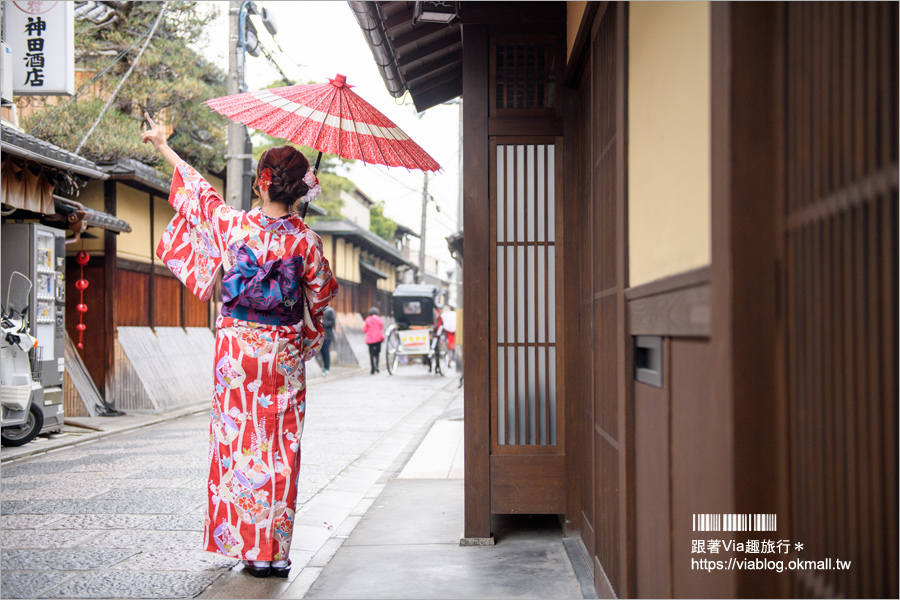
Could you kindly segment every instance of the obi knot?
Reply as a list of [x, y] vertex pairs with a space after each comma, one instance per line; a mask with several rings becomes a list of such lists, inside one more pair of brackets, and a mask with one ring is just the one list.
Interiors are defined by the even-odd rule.
[[222, 278], [222, 299], [227, 304], [233, 303], [257, 311], [267, 311], [285, 307], [289, 309], [301, 299], [301, 285], [302, 257], [294, 257], [283, 261], [279, 259], [267, 261], [261, 265], [258, 264], [258, 258], [250, 247], [244, 245], [237, 252], [234, 265]]

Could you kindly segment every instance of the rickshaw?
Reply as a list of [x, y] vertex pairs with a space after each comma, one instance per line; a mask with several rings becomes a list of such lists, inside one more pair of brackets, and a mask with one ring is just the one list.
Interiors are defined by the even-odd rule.
[[447, 334], [444, 329], [439, 309], [441, 292], [437, 286], [422, 284], [402, 284], [397, 286], [392, 296], [392, 309], [395, 323], [389, 327], [385, 337], [386, 345], [386, 359], [388, 372], [392, 375], [396, 372], [402, 361], [406, 363], [409, 358], [418, 358], [437, 374], [443, 376], [449, 371], [450, 356]]

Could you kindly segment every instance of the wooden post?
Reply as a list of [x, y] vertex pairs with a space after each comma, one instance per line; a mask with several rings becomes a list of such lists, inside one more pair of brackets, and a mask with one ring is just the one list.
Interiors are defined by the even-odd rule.
[[[488, 260], [472, 260], [468, 267], [463, 304], [468, 307], [464, 327], [464, 336], [468, 341], [464, 359], [466, 377], [465, 396], [465, 539], [491, 538], [490, 479], [490, 364], [488, 334], [490, 323], [489, 303], [491, 296]], [[464, 256], [487, 258], [489, 245], [488, 152], [488, 35], [486, 26], [463, 24], [463, 85], [466, 101], [463, 106], [464, 147], [463, 168], [465, 184], [463, 203], [466, 232], [464, 239]]]
[[[104, 230], [104, 270], [105, 292], [104, 296], [105, 312], [105, 322], [104, 333], [106, 354], [105, 363], [104, 400], [110, 407], [115, 405], [114, 389], [115, 369], [115, 349], [117, 314], [117, 280], [116, 276], [117, 270], [116, 264], [117, 256], [117, 235], [108, 230]], [[110, 178], [104, 182], [104, 211], [111, 215], [116, 216], [116, 197], [117, 183]]]

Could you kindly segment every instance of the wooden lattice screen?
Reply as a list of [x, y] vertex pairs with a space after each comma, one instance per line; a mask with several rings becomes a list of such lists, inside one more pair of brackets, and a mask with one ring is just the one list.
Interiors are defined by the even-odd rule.
[[785, 110], [786, 203], [784, 225], [787, 306], [786, 357], [790, 444], [791, 539], [804, 544], [802, 559], [840, 559], [853, 561], [848, 570], [794, 571], [792, 597], [898, 597], [897, 398], [898, 118], [897, 3], [836, 3], [785, 3], [783, 29]]
[[496, 445], [535, 445], [552, 446], [557, 444], [556, 361], [556, 248], [555, 187], [556, 156], [554, 143], [501, 143], [494, 143], [494, 166], [496, 175], [494, 255], [492, 262], [496, 288], [496, 331], [492, 333], [496, 349], [496, 404], [491, 412]]
[[492, 98], [495, 111], [533, 109], [540, 110], [553, 109], [556, 105], [558, 67], [557, 46], [551, 42], [546, 43], [503, 41], [494, 44], [492, 60], [494, 71]]

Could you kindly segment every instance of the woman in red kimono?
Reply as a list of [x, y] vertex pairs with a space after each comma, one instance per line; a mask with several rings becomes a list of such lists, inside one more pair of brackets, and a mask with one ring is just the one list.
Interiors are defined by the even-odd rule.
[[288, 575], [305, 405], [305, 362], [315, 356], [324, 340], [321, 316], [338, 288], [322, 249], [321, 239], [290, 208], [299, 199], [310, 200], [318, 191], [318, 183], [303, 154], [289, 146], [270, 149], [258, 160], [257, 189], [263, 205], [246, 212], [228, 206], [210, 184], [171, 150], [155, 123], [145, 114], [151, 127], [141, 139], [154, 145], [175, 170], [169, 201], [177, 213], [163, 235], [156, 252], [171, 271], [204, 302], [210, 298], [218, 269], [223, 268], [222, 289], [223, 308], [217, 322], [214, 386], [210, 435], [209, 501], [206, 520], [205, 549], [244, 560], [245, 570], [256, 577]]

